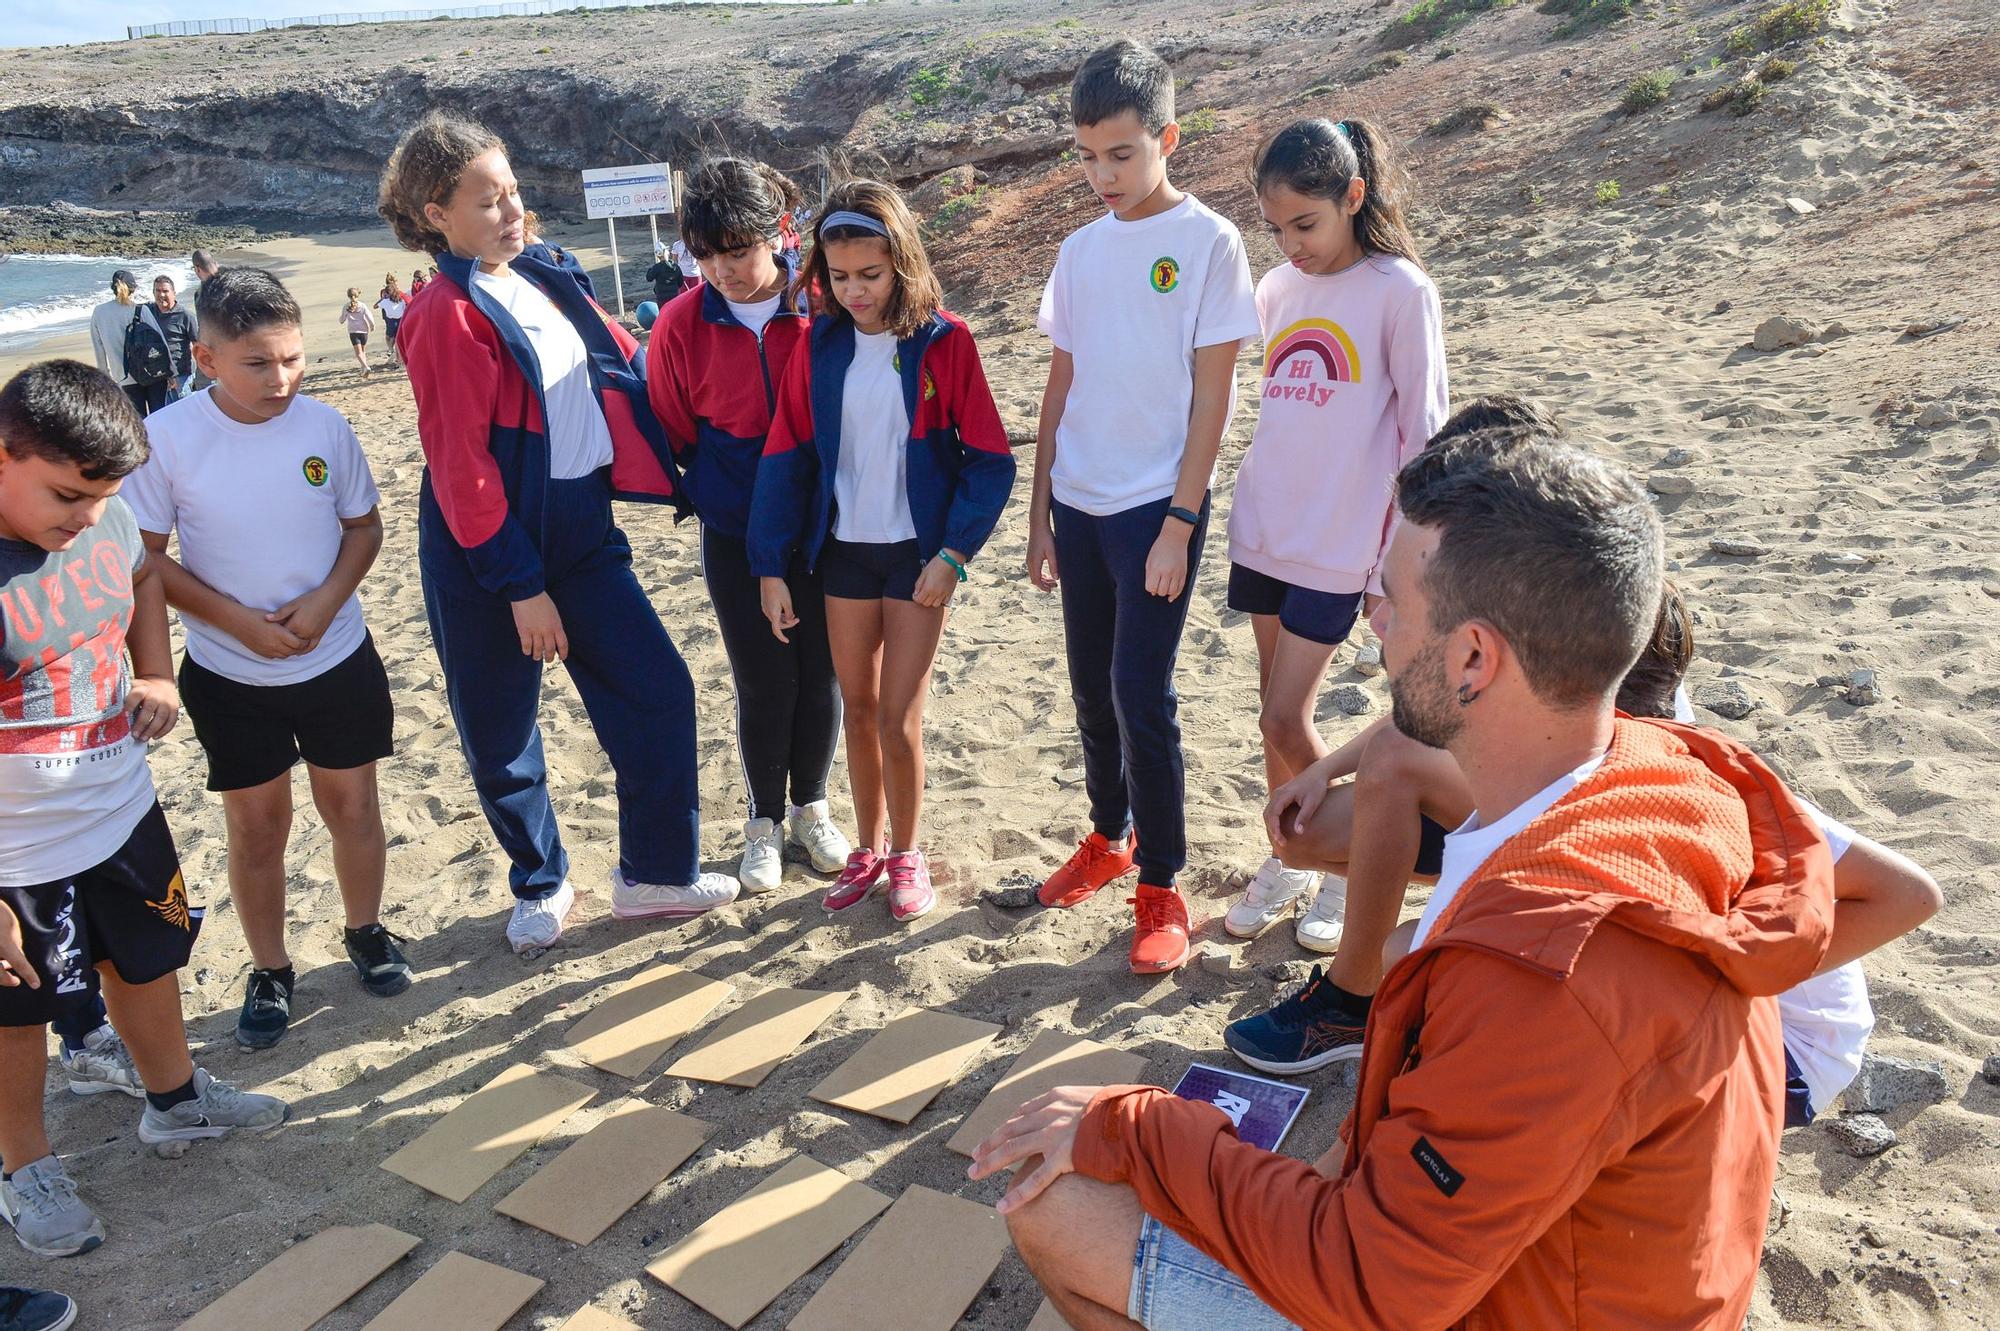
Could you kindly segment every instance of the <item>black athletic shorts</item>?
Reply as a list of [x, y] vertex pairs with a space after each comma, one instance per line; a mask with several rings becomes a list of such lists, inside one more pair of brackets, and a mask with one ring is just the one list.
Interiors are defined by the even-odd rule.
[[1359, 616], [1363, 601], [1363, 593], [1330, 593], [1299, 586], [1240, 564], [1231, 564], [1226, 601], [1228, 607], [1241, 613], [1277, 616], [1283, 630], [1325, 646], [1337, 646], [1346, 640]]
[[127, 984], [145, 984], [185, 967], [202, 922], [203, 908], [190, 905], [176, 850], [163, 810], [156, 803], [113, 856], [88, 869], [56, 882], [25, 886], [0, 886], [0, 896], [20, 922], [25, 954], [42, 982], [39, 988], [0, 986], [0, 1027], [41, 1026], [98, 989], [97, 965], [108, 963]]
[[390, 756], [393, 751], [393, 707], [385, 668], [368, 636], [345, 660], [316, 676], [294, 684], [251, 685], [232, 680], [184, 657], [179, 682], [183, 706], [209, 762], [208, 790], [225, 791], [259, 786], [286, 773], [301, 758], [316, 768], [347, 770]]
[[1432, 877], [1439, 875], [1442, 870], [1442, 858], [1445, 838], [1449, 829], [1427, 816], [1420, 814], [1421, 828], [1421, 838], [1419, 854], [1414, 870], [1416, 874]]
[[351, 346], [360, 347], [367, 345], [369, 338], [369, 334], [364, 332], [350, 332], [350, 336]]
[[847, 542], [829, 535], [820, 557], [819, 566], [826, 596], [865, 600], [892, 599], [910, 601], [925, 564], [914, 539], [890, 543]]

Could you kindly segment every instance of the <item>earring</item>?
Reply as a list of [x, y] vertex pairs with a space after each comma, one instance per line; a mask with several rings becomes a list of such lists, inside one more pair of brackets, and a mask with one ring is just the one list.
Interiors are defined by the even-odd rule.
[[1470, 690], [1469, 686], [1462, 684], [1457, 693], [1457, 701], [1462, 708], [1470, 705], [1477, 700], [1480, 695], [1477, 691]]

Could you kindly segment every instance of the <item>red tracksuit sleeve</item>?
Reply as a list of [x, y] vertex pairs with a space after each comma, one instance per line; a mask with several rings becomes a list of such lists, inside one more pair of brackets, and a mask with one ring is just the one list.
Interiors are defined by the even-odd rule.
[[537, 548], [510, 508], [501, 472], [490, 450], [490, 432], [501, 381], [501, 348], [493, 331], [466, 300], [443, 300], [438, 293], [414, 306], [399, 328], [399, 348], [406, 364], [417, 407], [419, 437], [435, 495], [451, 537], [467, 552], [471, 572], [488, 591], [511, 600], [527, 599], [544, 591], [544, 571]]
[[1016, 473], [1015, 460], [983, 369], [976, 343], [969, 330], [956, 326], [949, 335], [948, 379], [952, 422], [965, 451], [946, 522], [944, 547], [960, 551], [968, 559], [976, 555], [996, 526], [1009, 497]]
[[664, 428], [674, 454], [679, 457], [691, 447], [696, 437], [697, 425], [691, 401], [688, 350], [677, 326], [669, 324], [664, 310], [646, 352], [646, 378], [649, 403]]
[[794, 351], [778, 389], [776, 407], [754, 483], [746, 542], [751, 573], [761, 577], [785, 577], [804, 531], [809, 507], [817, 492], [819, 473], [811, 399], [811, 349], [809, 341]]

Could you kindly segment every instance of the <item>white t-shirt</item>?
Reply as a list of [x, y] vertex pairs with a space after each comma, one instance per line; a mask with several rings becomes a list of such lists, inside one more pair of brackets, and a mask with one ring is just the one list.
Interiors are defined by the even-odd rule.
[[765, 328], [778, 311], [781, 293], [753, 303], [742, 304], [732, 301], [725, 301], [733, 316], [741, 323], [761, 339]]
[[[190, 395], [145, 418], [152, 453], [146, 463], [128, 478], [122, 491], [143, 531], [179, 534], [178, 561], [203, 582], [254, 610], [272, 611], [321, 585], [333, 568], [342, 539], [342, 520], [362, 517], [379, 504], [378, 492], [356, 434], [338, 409], [309, 397], [299, 396], [282, 416], [257, 425], [234, 422], [213, 403], [213, 388]], [[315, 677], [346, 659], [361, 645], [366, 631], [357, 595], [340, 607], [314, 651], [275, 661], [258, 655], [225, 630], [183, 613], [189, 655], [203, 667], [240, 683], [265, 686], [295, 683]]]
[[845, 542], [890, 543], [914, 539], [916, 532], [908, 504], [907, 461], [911, 427], [897, 364], [897, 339], [893, 333], [868, 334], [855, 331], [855, 354], [844, 380], [836, 476], [834, 535]]
[[670, 247], [670, 253], [675, 263], [681, 270], [684, 281], [691, 283], [702, 281], [702, 277], [698, 263], [683, 241], [676, 239]]
[[1074, 360], [1074, 377], [1057, 431], [1051, 490], [1056, 501], [1093, 515], [1110, 515], [1171, 496], [1177, 485], [1190, 422], [1196, 349], [1258, 337], [1260, 330], [1250, 272], [1241, 236], [1234, 225], [1189, 196], [1163, 214], [1128, 223], [1109, 213], [1068, 236], [1042, 297], [1037, 325]]
[[1476, 809], [1463, 825], [1445, 836], [1439, 879], [1421, 915], [1412, 941], [1412, 950], [1423, 945], [1441, 914], [1462, 888], [1470, 875], [1504, 844], [1600, 767], [1605, 757], [1600, 753], [1539, 791], [1490, 826], [1481, 826]]
[[547, 417], [545, 428], [550, 454], [550, 476], [555, 479], [578, 479], [612, 463], [612, 438], [601, 406], [590, 384], [587, 349], [572, 324], [539, 287], [510, 270], [504, 277], [476, 269], [473, 283], [494, 298], [520, 325], [539, 364]]
[[377, 305], [386, 319], [396, 320], [402, 318], [408, 303], [389, 297], [384, 297], [378, 300]]
[[[1808, 979], [1777, 998], [1781, 1018], [1783, 1043], [1807, 1083], [1809, 1101], [1816, 1114], [1827, 1109], [1858, 1072], [1874, 1020], [1861, 965], [1857, 960]], [[1825, 836], [1836, 865], [1858, 837], [1852, 830], [1802, 799]]]

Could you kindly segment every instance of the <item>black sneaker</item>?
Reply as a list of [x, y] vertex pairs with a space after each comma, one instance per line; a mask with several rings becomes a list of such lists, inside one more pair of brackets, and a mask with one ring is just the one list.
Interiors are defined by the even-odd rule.
[[0, 1286], [0, 1331], [66, 1331], [77, 1318], [77, 1305], [68, 1296], [59, 1293], [9, 1286]]
[[276, 970], [253, 969], [248, 979], [245, 1000], [240, 1014], [236, 1035], [239, 1044], [246, 1049], [268, 1049], [284, 1038], [289, 1024], [290, 1004], [295, 978], [290, 966]]
[[1268, 1012], [1239, 1020], [1225, 1027], [1224, 1043], [1239, 1060], [1259, 1071], [1283, 1075], [1294, 1075], [1313, 1071], [1340, 1060], [1360, 1058], [1365, 1026], [1339, 1005], [1334, 986], [1325, 979], [1323, 968], [1316, 965], [1306, 986]]
[[412, 971], [398, 944], [401, 940], [377, 922], [361, 929], [343, 929], [346, 952], [361, 982], [370, 993], [380, 997], [394, 996], [407, 990], [412, 982]]

